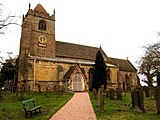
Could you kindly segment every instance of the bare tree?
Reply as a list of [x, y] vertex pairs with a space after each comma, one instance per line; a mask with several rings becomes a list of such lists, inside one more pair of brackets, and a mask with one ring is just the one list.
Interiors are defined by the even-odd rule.
[[145, 49], [145, 53], [143, 57], [142, 56], [139, 62], [140, 64], [140, 70], [139, 68], [140, 74], [141, 74], [145, 75], [147, 79], [141, 80], [144, 82], [148, 84], [148, 86], [152, 87], [154, 82], [154, 77], [155, 77], [159, 74], [160, 70], [160, 42], [158, 42], [144, 47]]
[[3, 5], [0, 3], [0, 34], [4, 34], [4, 31], [2, 29], [6, 28], [7, 29], [9, 25], [19, 25], [18, 22], [18, 21], [20, 17], [19, 17], [14, 14], [9, 13], [5, 13], [5, 9]]

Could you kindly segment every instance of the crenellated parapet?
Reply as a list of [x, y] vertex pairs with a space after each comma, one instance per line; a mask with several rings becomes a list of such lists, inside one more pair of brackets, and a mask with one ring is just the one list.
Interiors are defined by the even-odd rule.
[[34, 10], [30, 8], [30, 4], [29, 3], [29, 8], [27, 14], [26, 12], [26, 16], [30, 15], [39, 17], [52, 20], [55, 20], [55, 9], [52, 15], [49, 15], [46, 10], [45, 10], [41, 4], [38, 4], [35, 8]]

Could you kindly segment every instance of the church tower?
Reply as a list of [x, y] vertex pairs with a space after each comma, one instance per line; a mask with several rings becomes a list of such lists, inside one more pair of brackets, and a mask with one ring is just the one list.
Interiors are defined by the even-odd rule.
[[30, 7], [30, 3], [28, 11], [24, 17], [23, 15], [22, 27], [21, 38], [20, 42], [19, 61], [19, 76], [18, 74], [19, 80], [24, 80], [28, 78], [24, 72], [24, 71], [28, 71], [28, 58], [31, 57], [47, 57], [51, 58], [55, 57], [55, 9], [52, 15], [49, 15], [40, 3], [32, 10]]
[[21, 42], [20, 53], [21, 55], [21, 52], [24, 52], [32, 56], [37, 56], [50, 57], [54, 57], [55, 55], [55, 10], [54, 13], [51, 17], [49, 14], [48, 14], [41, 4], [38, 4], [35, 8], [34, 10], [30, 9], [30, 5], [29, 4], [29, 9], [27, 13], [23, 19], [22, 26]]

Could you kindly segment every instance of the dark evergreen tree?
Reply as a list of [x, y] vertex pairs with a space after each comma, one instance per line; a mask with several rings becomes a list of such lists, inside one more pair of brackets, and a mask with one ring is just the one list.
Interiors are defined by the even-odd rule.
[[93, 80], [92, 87], [98, 91], [98, 90], [102, 84], [103, 86], [104, 84], [104, 89], [106, 89], [107, 81], [106, 67], [108, 67], [106, 65], [103, 57], [100, 50], [99, 49], [96, 55], [96, 58], [94, 68]]
[[157, 86], [160, 87], [160, 73], [158, 73], [157, 78]]
[[2, 67], [0, 71], [0, 87], [3, 87], [5, 81], [9, 80], [13, 80], [15, 76], [16, 74], [17, 76], [17, 69], [14, 61], [16, 60], [12, 58], [6, 60], [4, 61], [6, 62], [2, 63]]
[[10, 63], [3, 63], [3, 68], [2, 66], [1, 72], [4, 77], [5, 80], [9, 80], [13, 79], [16, 72], [15, 66], [13, 65], [11, 64], [13, 63], [8, 62]]

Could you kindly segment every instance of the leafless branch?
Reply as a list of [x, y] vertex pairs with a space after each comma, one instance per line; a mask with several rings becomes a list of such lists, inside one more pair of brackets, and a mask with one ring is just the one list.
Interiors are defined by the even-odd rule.
[[158, 40], [158, 42], [147, 46], [143, 46], [143, 47], [145, 50], [144, 56], [142, 56], [139, 62], [140, 66], [139, 65], [139, 70], [140, 72], [138, 73], [144, 74], [147, 78], [148, 84], [152, 85], [150, 84], [152, 84], [154, 79], [152, 78], [158, 75], [157, 74], [160, 72], [160, 43]]
[[0, 34], [4, 34], [5, 33], [1, 30], [4, 28], [6, 28], [11, 25], [20, 25], [18, 22], [18, 21], [20, 18], [21, 17], [17, 16], [14, 14], [10, 15], [12, 14], [10, 13], [5, 17], [3, 16], [6, 16], [2, 13], [4, 13], [3, 5], [1, 3], [0, 6], [0, 18], [1, 16], [0, 21], [0, 31], [1, 29]]

